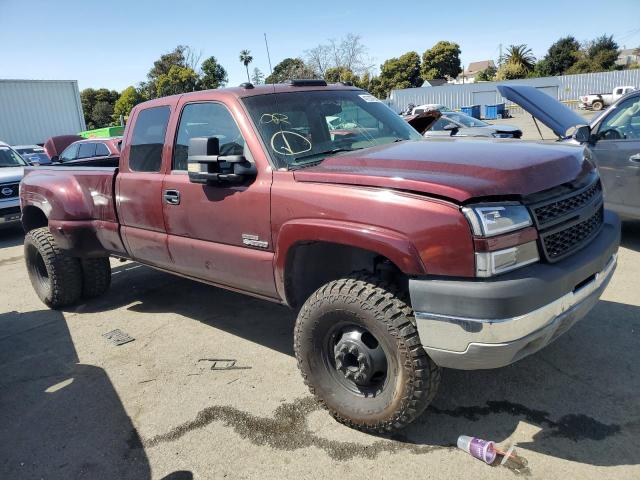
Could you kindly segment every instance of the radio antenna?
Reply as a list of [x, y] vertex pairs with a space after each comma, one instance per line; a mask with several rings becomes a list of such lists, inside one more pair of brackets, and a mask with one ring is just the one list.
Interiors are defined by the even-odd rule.
[[264, 33], [264, 37], [267, 54], [269, 66], [270, 68], [270, 75], [273, 76], [273, 71], [271, 62], [269, 49], [267, 37], [266, 33]]

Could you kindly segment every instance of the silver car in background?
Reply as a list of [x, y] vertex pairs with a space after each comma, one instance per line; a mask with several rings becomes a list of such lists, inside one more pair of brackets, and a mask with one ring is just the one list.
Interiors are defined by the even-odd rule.
[[24, 159], [14, 150], [4, 142], [0, 142], [0, 225], [17, 222], [21, 221], [20, 220], [19, 184], [24, 174], [24, 167], [28, 165]]
[[523, 132], [518, 127], [507, 125], [494, 125], [470, 116], [460, 112], [446, 111], [440, 110], [441, 116], [422, 136], [429, 137], [449, 136], [458, 137], [462, 136], [475, 137], [514, 138], [521, 138]]
[[605, 205], [625, 219], [640, 219], [640, 91], [635, 91], [624, 96], [590, 122], [552, 97], [534, 87], [521, 85], [499, 85], [498, 89], [501, 95], [517, 104], [552, 130], [562, 141], [569, 142], [584, 146], [586, 156], [592, 159], [598, 167], [604, 192]]

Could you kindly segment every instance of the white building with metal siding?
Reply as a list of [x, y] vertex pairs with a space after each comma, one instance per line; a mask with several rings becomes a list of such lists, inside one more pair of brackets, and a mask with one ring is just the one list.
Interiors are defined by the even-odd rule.
[[12, 145], [27, 144], [43, 144], [50, 136], [72, 134], [86, 130], [77, 81], [73, 80], [8, 80], [0, 79], [0, 140]]
[[640, 89], [640, 69], [616, 71], [549, 77], [535, 78], [497, 82], [483, 82], [460, 85], [447, 84], [442, 86], [392, 90], [386, 103], [397, 112], [404, 110], [410, 102], [415, 105], [426, 104], [442, 104], [454, 109], [470, 105], [490, 105], [504, 102], [508, 104], [497, 92], [497, 84], [525, 84], [533, 86], [561, 101], [577, 101], [579, 96], [594, 93], [611, 93], [616, 86], [634, 86]]

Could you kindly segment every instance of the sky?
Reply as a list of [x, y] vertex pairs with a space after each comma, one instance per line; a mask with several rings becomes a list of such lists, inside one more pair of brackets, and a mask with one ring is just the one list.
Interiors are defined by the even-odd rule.
[[537, 58], [542, 58], [553, 41], [570, 34], [582, 42], [603, 34], [612, 34], [618, 43], [629, 48], [640, 46], [640, 0], [617, 0], [613, 3], [589, 0], [481, 1], [474, 0], [397, 2], [370, 0], [366, 2], [325, 0], [316, 2], [307, 0], [236, 1], [94, 0], [0, 0], [0, 78], [77, 80], [81, 89], [89, 87], [120, 90], [143, 81], [154, 60], [179, 44], [188, 45], [205, 57], [215, 56], [229, 73], [229, 86], [246, 81], [246, 72], [238, 57], [241, 49], [249, 49], [254, 58], [249, 70], [258, 67], [267, 75], [269, 68], [263, 34], [267, 34], [273, 66], [286, 57], [304, 56], [304, 51], [333, 38], [338, 39], [349, 33], [360, 35], [374, 64], [378, 67], [384, 60], [414, 50], [421, 54], [440, 40], [454, 41], [460, 45], [462, 64], [487, 59], [497, 59], [500, 45], [527, 43]]

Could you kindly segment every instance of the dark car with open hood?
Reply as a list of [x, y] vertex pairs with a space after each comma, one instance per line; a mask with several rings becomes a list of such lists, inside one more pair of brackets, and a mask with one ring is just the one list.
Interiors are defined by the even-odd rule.
[[624, 219], [640, 219], [640, 91], [635, 91], [619, 99], [605, 111], [598, 115], [590, 122], [552, 97], [530, 86], [516, 85], [505, 85], [497, 87], [502, 96], [516, 103], [552, 130], [562, 142], [579, 144], [584, 147], [586, 157], [595, 163], [598, 167], [604, 191], [605, 206], [616, 212]]
[[534, 144], [496, 139], [424, 139], [404, 120], [373, 96], [358, 88], [302, 79], [287, 84], [210, 90], [156, 99], [135, 106], [125, 129], [118, 168], [27, 167], [21, 190], [22, 222], [26, 231], [24, 261], [35, 291], [47, 306], [59, 308], [105, 293], [111, 276], [109, 256], [129, 259], [199, 281], [288, 306], [298, 311], [293, 337], [297, 364], [309, 389], [337, 420], [362, 430], [385, 433], [406, 426], [424, 410], [436, 394], [442, 368], [483, 369], [507, 366], [543, 348], [585, 316], [597, 301], [615, 270], [620, 231], [618, 217], [603, 207], [601, 180], [594, 165], [578, 146]]

